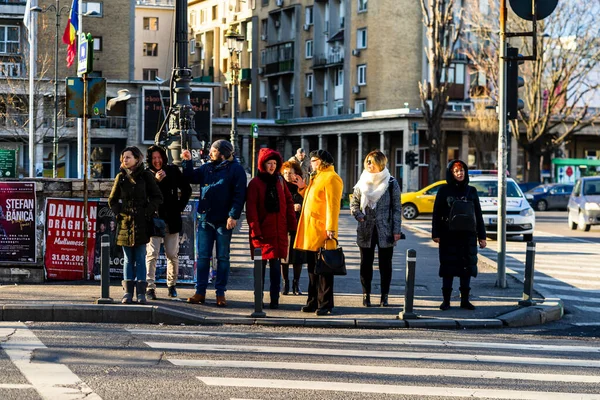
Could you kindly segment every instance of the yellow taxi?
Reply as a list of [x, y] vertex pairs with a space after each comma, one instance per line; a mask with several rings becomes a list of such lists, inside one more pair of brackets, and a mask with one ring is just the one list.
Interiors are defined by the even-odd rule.
[[416, 218], [419, 214], [429, 214], [433, 213], [434, 204], [437, 193], [441, 185], [446, 184], [446, 180], [440, 180], [418, 191], [405, 193], [401, 194], [401, 199], [403, 218], [408, 220]]

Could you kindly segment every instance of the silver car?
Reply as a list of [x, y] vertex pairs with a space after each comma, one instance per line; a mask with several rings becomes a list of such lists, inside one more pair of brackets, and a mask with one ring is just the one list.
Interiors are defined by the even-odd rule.
[[577, 181], [568, 202], [568, 224], [570, 228], [574, 230], [578, 228], [584, 231], [589, 231], [592, 225], [600, 225], [600, 177], [583, 177]]

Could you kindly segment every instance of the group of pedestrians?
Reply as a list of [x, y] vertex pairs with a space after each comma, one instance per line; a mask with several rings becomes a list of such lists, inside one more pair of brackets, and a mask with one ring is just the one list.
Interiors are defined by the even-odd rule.
[[[258, 174], [247, 184], [246, 172], [234, 156], [231, 142], [219, 139], [211, 145], [208, 163], [194, 169], [189, 150], [182, 151], [182, 169], [168, 164], [165, 150], [158, 146], [150, 146], [146, 157], [148, 168], [144, 167], [142, 153], [135, 147], [128, 147], [121, 153], [121, 168], [116, 178], [108, 202], [116, 217], [118, 227], [117, 244], [124, 248], [123, 303], [132, 303], [135, 288], [138, 303], [145, 304], [147, 298], [156, 299], [155, 273], [160, 246], [164, 245], [167, 262], [167, 278], [168, 296], [175, 298], [178, 267], [179, 233], [182, 225], [181, 214], [191, 195], [191, 183], [200, 185], [200, 193], [197, 214], [197, 268], [195, 292], [187, 301], [194, 304], [205, 304], [212, 250], [216, 249], [216, 306], [227, 307], [226, 292], [230, 269], [230, 247], [233, 230], [240, 222], [244, 204], [249, 231], [250, 254], [253, 258], [255, 249], [261, 249], [263, 281], [269, 266], [269, 308], [279, 308], [280, 293], [290, 294], [289, 265], [293, 268], [292, 289], [293, 295], [301, 295], [300, 278], [303, 264], [307, 265], [308, 278], [307, 301], [300, 311], [326, 315], [334, 309], [334, 275], [316, 273], [319, 249], [337, 246], [338, 225], [343, 189], [342, 178], [335, 172], [333, 155], [321, 148], [307, 155], [302, 148], [285, 163], [277, 151], [267, 148], [261, 149], [258, 156]], [[360, 250], [360, 278], [363, 294], [363, 306], [370, 307], [375, 254], [377, 247], [381, 288], [379, 306], [387, 307], [392, 275], [392, 259], [395, 245], [401, 237], [401, 187], [387, 168], [387, 156], [379, 150], [368, 153], [364, 160], [364, 170], [354, 188], [350, 208], [351, 213], [358, 222], [356, 242]], [[440, 247], [440, 275], [443, 279], [441, 310], [449, 309], [453, 277], [460, 276], [461, 308], [475, 309], [469, 301], [470, 278], [477, 275], [477, 241], [480, 247], [485, 247], [485, 232], [476, 190], [468, 186], [468, 169], [464, 162], [456, 160], [448, 165], [447, 185], [441, 188], [436, 198], [432, 226], [432, 238]], [[472, 202], [473, 215], [468, 215], [474, 222], [462, 232], [453, 231], [454, 205], [456, 201]], [[148, 227], [154, 215], [166, 221], [167, 231], [164, 238], [150, 235]]]

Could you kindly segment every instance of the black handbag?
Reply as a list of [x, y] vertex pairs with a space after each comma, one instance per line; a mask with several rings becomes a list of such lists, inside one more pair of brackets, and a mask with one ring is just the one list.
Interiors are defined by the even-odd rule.
[[315, 273], [319, 275], [347, 275], [345, 259], [342, 249], [339, 245], [338, 240], [334, 238], [333, 240], [336, 242], [336, 249], [330, 250], [326, 249], [325, 245], [328, 239], [326, 239], [323, 245], [319, 250], [317, 254], [317, 260], [315, 268]]
[[157, 216], [153, 216], [149, 221], [150, 227], [149, 232], [150, 230], [150, 236], [155, 237], [160, 237], [164, 238], [166, 234], [166, 225], [165, 221]]

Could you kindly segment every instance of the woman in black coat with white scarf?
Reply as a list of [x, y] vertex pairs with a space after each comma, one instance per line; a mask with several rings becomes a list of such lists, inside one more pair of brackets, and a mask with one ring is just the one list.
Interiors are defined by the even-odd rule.
[[[432, 240], [439, 244], [439, 256], [440, 264], [439, 275], [443, 280], [442, 292], [443, 301], [439, 309], [444, 310], [449, 309], [454, 277], [460, 277], [461, 302], [460, 307], [471, 310], [476, 308], [469, 302], [470, 284], [471, 277], [477, 277], [477, 243], [482, 250], [487, 246], [485, 229], [477, 189], [469, 185], [468, 167], [462, 160], [453, 160], [448, 164], [447, 171], [446, 184], [441, 186], [435, 199], [432, 223]], [[451, 231], [449, 225], [449, 218], [452, 205], [456, 200], [467, 200], [473, 203], [475, 222], [474, 231]]]

